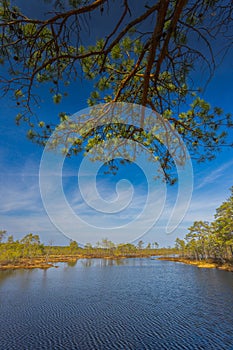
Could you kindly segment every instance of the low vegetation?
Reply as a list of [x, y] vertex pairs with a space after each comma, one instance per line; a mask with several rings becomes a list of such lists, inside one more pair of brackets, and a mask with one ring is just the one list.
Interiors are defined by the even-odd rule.
[[179, 254], [179, 257], [162, 257], [161, 259], [183, 262], [201, 267], [216, 267], [231, 271], [233, 271], [233, 188], [232, 186], [230, 196], [216, 211], [214, 222], [199, 221], [195, 221], [188, 231], [184, 239], [177, 238], [175, 248], [159, 248], [158, 242], [149, 243], [145, 246], [144, 242], [141, 240], [135, 245], [131, 243], [124, 243], [116, 245], [111, 241], [105, 238], [94, 246], [89, 243], [82, 247], [75, 241], [70, 241], [69, 246], [62, 246], [46, 245], [42, 244], [38, 235], [30, 233], [20, 240], [15, 240], [12, 235], [8, 236], [4, 230], [0, 230], [0, 269], [13, 268], [35, 268], [33, 267], [47, 268], [53, 266], [53, 262], [61, 262], [65, 261], [70, 262], [75, 261], [80, 258], [101, 258], [118, 259], [128, 257], [142, 257], [161, 256]]
[[20, 240], [14, 240], [13, 236], [8, 236], [8, 238], [4, 240], [6, 236], [6, 231], [0, 231], [0, 269], [15, 268], [47, 268], [53, 266], [53, 263], [60, 262], [70, 262], [75, 261], [80, 258], [109, 258], [116, 259], [128, 257], [149, 257], [155, 255], [163, 255], [176, 253], [174, 248], [164, 249], [166, 248], [160, 249], [159, 248], [157, 243], [148, 243], [144, 248], [144, 244], [142, 240], [140, 240], [137, 245], [129, 243], [120, 244], [116, 245], [106, 238], [99, 242], [94, 247], [88, 242], [84, 247], [80, 247], [76, 241], [70, 241], [69, 246], [63, 246], [45, 245], [41, 243], [38, 235], [28, 234]]

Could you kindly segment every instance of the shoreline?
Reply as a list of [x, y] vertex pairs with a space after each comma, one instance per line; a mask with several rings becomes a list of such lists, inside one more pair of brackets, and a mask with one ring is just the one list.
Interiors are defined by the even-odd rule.
[[221, 270], [232, 272], [233, 272], [233, 265], [228, 264], [230, 263], [220, 264], [218, 263], [210, 260], [198, 261], [180, 257], [159, 257], [158, 260], [162, 260], [167, 261], [176, 262], [195, 266], [199, 268], [215, 268]]
[[61, 255], [54, 255], [47, 258], [43, 257], [31, 258], [25, 258], [21, 259], [16, 262], [0, 263], [0, 271], [4, 270], [25, 269], [37, 269], [35, 268], [45, 269], [52, 268], [50, 267], [59, 268], [54, 264], [65, 262], [69, 263], [76, 262], [81, 259], [109, 259], [116, 260], [130, 258], [149, 258], [154, 255], [135, 254], [117, 255], [104, 255], [98, 254], [94, 255], [90, 254], [80, 254], [78, 255], [69, 255], [65, 256]]
[[57, 268], [56, 263], [74, 263], [81, 259], [109, 259], [115, 260], [131, 258], [150, 258], [155, 257], [152, 259], [181, 263], [198, 267], [199, 268], [214, 268], [226, 271], [233, 272], [233, 266], [228, 263], [222, 264], [209, 260], [199, 261], [191, 260], [186, 258], [178, 257], [174, 257], [164, 256], [156, 257], [155, 255], [141, 254], [112, 255], [110, 254], [106, 255], [96, 254], [80, 254], [78, 255], [69, 255], [65, 256], [61, 255], [53, 255], [45, 259], [45, 257], [26, 258], [18, 260], [17, 262], [12, 262], [0, 264], [0, 271], [6, 270], [23, 269], [37, 269], [35, 268], [43, 269], [47, 269], [52, 267]]

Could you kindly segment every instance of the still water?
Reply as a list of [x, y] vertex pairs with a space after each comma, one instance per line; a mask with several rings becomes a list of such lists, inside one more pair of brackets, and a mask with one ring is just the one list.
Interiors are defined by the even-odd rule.
[[59, 267], [46, 270], [20, 270], [0, 272], [0, 350], [74, 349], [87, 350], [135, 349], [139, 350], [148, 349], [156, 350], [203, 349], [233, 349], [233, 273], [211, 269], [199, 269], [195, 267], [172, 262], [144, 259], [127, 259], [120, 261], [95, 259], [91, 260], [80, 260], [75, 264], [58, 263]]

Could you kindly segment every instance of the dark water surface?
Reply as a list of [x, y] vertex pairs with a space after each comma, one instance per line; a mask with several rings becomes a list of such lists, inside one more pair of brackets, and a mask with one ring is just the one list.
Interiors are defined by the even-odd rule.
[[118, 262], [109, 260], [79, 260], [76, 265], [59, 264], [59, 268], [52, 268], [48, 270], [20, 270], [0, 272], [0, 350], [75, 349], [85, 350], [138, 349], [168, 350], [187, 349], [193, 350], [198, 349], [233, 349], [233, 273], [211, 269], [202, 269], [177, 263], [147, 259], [126, 259]]

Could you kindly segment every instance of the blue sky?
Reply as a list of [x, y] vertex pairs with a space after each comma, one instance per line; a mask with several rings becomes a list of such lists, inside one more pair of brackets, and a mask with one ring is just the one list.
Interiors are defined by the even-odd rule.
[[[17, 127], [14, 120], [17, 112], [9, 98], [1, 98], [0, 111], [0, 129], [1, 133], [0, 144], [0, 191], [1, 195], [0, 208], [0, 229], [4, 229], [15, 237], [19, 238], [30, 232], [40, 235], [41, 239], [44, 243], [63, 244], [69, 243], [69, 239], [73, 238], [82, 243], [88, 242], [95, 243], [105, 237], [112, 239], [117, 237], [111, 233], [114, 227], [123, 225], [137, 218], [146, 202], [147, 183], [141, 170], [136, 166], [122, 167], [117, 175], [104, 175], [101, 168], [98, 174], [97, 183], [98, 191], [103, 199], [110, 202], [117, 198], [117, 182], [125, 178], [132, 183], [122, 182], [118, 187], [121, 203], [126, 204], [126, 210], [121, 210], [113, 214], [101, 214], [89, 207], [95, 203], [96, 198], [88, 180], [88, 176], [83, 179], [83, 190], [89, 205], [83, 201], [80, 192], [77, 175], [82, 158], [71, 159], [65, 162], [63, 174], [64, 193], [71, 208], [82, 220], [88, 222], [91, 226], [83, 226], [80, 222], [69, 220], [59, 202], [54, 202], [54, 213], [56, 219], [62, 227], [66, 228], [61, 233], [50, 220], [45, 210], [42, 202], [39, 184], [39, 169], [43, 148], [27, 140], [25, 134], [25, 126]], [[200, 164], [192, 162], [194, 174], [194, 185], [191, 203], [183, 220], [174, 232], [166, 234], [166, 226], [177, 196], [177, 188], [166, 188], [167, 196], [162, 213], [155, 225], [141, 238], [145, 242], [157, 242], [162, 246], [172, 246], [177, 236], [181, 238], [187, 233], [187, 228], [196, 220], [212, 220], [216, 209], [229, 195], [229, 189], [233, 184], [233, 149], [224, 148], [214, 161]], [[222, 64], [216, 71], [214, 76], [204, 92], [204, 97], [212, 104], [223, 108], [225, 112], [233, 113], [233, 66], [231, 58], [233, 53], [229, 52]], [[60, 110], [68, 110], [73, 114], [87, 106], [86, 101], [91, 87], [87, 83], [77, 84], [72, 84], [73, 89], [68, 99], [60, 106], [55, 106], [44, 97], [45, 102], [41, 105], [41, 114], [52, 120], [51, 116], [56, 116]], [[161, 205], [158, 194], [155, 193], [154, 204], [150, 203], [148, 211], [136, 224], [138, 231], [132, 232], [124, 228], [120, 229], [119, 238], [114, 241], [131, 241], [140, 236], [147, 224], [152, 225], [151, 217], [159, 216], [159, 209]], [[104, 229], [95, 234], [95, 226], [102, 228], [104, 224]], [[233, 139], [232, 131], [229, 138]], [[44, 91], [40, 91], [43, 96]]]
[[[10, 101], [2, 99], [0, 109], [1, 124], [0, 159], [1, 168], [0, 181], [1, 200], [0, 205], [1, 214], [0, 219], [0, 227], [17, 238], [21, 237], [27, 233], [31, 232], [40, 234], [42, 241], [46, 243], [51, 241], [55, 244], [65, 244], [69, 242], [69, 238], [73, 238], [74, 222], [67, 222], [67, 218], [59, 210], [59, 203], [54, 203], [54, 208], [67, 229], [68, 238], [64, 235], [51, 223], [42, 203], [39, 185], [39, 167], [43, 149], [37, 145], [32, 143], [26, 139], [24, 127], [17, 127], [14, 121], [15, 111], [10, 105]], [[190, 206], [183, 220], [176, 230], [170, 234], [166, 234], [165, 228], [176, 198], [176, 188], [167, 187], [167, 198], [164, 210], [160, 219], [156, 224], [142, 239], [146, 242], [158, 241], [161, 246], [168, 246], [173, 244], [176, 237], [182, 237], [194, 220], [212, 220], [215, 210], [229, 195], [229, 189], [233, 184], [233, 149], [224, 149], [214, 161], [202, 164], [192, 162], [194, 173], [194, 188]], [[78, 214], [82, 218], [91, 224], [100, 227], [104, 224], [108, 229], [103, 230], [103, 237], [112, 237], [111, 228], [121, 220], [123, 224], [137, 215], [145, 202], [145, 195], [147, 187], [142, 172], [135, 167], [131, 168], [123, 166], [117, 176], [99, 174], [97, 183], [99, 191], [103, 199], [110, 200], [114, 199], [116, 195], [116, 183], [121, 179], [125, 178], [132, 182], [135, 197], [133, 207], [127, 212], [122, 211], [113, 215], [100, 215], [91, 209], [86, 203], [81, 200], [77, 180], [77, 175], [80, 159], [72, 159], [65, 162], [63, 177], [64, 191], [71, 206]], [[221, 106], [227, 111], [232, 112], [232, 81], [231, 66], [227, 60], [228, 67], [223, 65], [218, 71], [206, 91], [206, 95], [211, 103]], [[80, 232], [80, 227], [77, 227], [77, 240], [95, 243], [100, 239], [100, 235], [95, 236], [93, 229]], [[89, 191], [89, 184], [86, 180], [85, 194], [91, 202], [93, 193]], [[74, 110], [85, 107], [85, 95], [81, 96], [80, 108], [74, 102]], [[125, 193], [126, 199], [130, 194], [130, 187], [126, 186]], [[128, 234], [127, 230], [121, 240], [125, 238], [137, 238]], [[153, 217], [156, 206], [151, 205], [150, 210]], [[143, 229], [148, 217], [139, 223]], [[52, 104], [50, 113], [56, 113], [55, 108]]]

